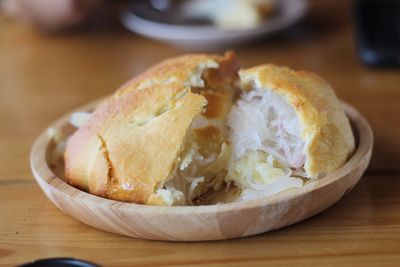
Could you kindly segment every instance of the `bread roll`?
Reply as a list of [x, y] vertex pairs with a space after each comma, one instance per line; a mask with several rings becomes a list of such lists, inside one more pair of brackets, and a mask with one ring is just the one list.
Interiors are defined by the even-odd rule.
[[88, 120], [69, 138], [64, 156], [67, 182], [90, 193], [115, 200], [156, 205], [180, 205], [209, 204], [247, 199], [274, 194], [287, 189], [299, 187], [306, 182], [330, 173], [344, 164], [354, 149], [354, 140], [349, 123], [338, 100], [330, 86], [315, 74], [293, 71], [289, 69], [272, 65], [264, 65], [241, 71], [233, 52], [228, 52], [224, 56], [212, 55], [187, 55], [164, 61], [125, 84], [115, 93], [98, 106]]

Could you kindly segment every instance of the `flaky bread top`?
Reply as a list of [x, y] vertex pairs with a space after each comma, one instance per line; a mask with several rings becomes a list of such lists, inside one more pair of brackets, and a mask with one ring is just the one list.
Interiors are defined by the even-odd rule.
[[220, 104], [232, 99], [225, 98], [221, 101], [207, 101], [207, 96], [192, 92], [193, 87], [201, 91], [205, 86], [220, 89], [236, 79], [238, 67], [234, 54], [227, 52], [224, 56], [210, 55], [188, 55], [167, 60], [150, 69], [124, 85], [112, 96], [107, 99], [96, 109], [88, 122], [80, 128], [70, 137], [64, 156], [65, 160], [66, 176], [70, 184], [81, 188], [91, 193], [117, 200], [141, 203], [147, 203], [148, 199], [152, 198], [152, 204], [156, 204], [151, 196], [163, 183], [173, 177], [178, 165], [181, 160], [180, 156], [184, 148], [193, 120], [202, 113], [207, 114], [207, 110], [218, 110], [212, 113], [214, 117], [224, 116], [219, 110], [226, 109], [226, 105]]

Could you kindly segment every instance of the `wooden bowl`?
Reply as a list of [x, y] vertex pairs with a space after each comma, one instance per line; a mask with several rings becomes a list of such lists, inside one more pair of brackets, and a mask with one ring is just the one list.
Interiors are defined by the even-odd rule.
[[[370, 127], [365, 119], [351, 106], [344, 104], [346, 113], [350, 119], [357, 142], [357, 147], [353, 156], [342, 168], [323, 178], [307, 184], [300, 188], [287, 190], [272, 196], [248, 201], [224, 204], [204, 206], [177, 206], [173, 207], [144, 205], [120, 202], [99, 197], [74, 188], [63, 181], [63, 162], [53, 162], [52, 155], [55, 148], [53, 137], [46, 131], [39, 136], [34, 145], [31, 152], [31, 167], [36, 180], [46, 195], [59, 209], [86, 224], [102, 230], [132, 237], [159, 240], [187, 241], [228, 239], [253, 235], [284, 227], [308, 218], [324, 210], [338, 201], [354, 187], [364, 172], [370, 160], [373, 142], [373, 135]], [[68, 136], [74, 130], [69, 124], [71, 112], [55, 122], [49, 127], [59, 129]], [[95, 107], [96, 101], [74, 111], [90, 111]]]

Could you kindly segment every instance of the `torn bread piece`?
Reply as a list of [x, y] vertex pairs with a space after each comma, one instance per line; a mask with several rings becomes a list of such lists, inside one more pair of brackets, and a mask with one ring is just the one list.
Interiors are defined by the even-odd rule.
[[243, 92], [228, 116], [227, 123], [230, 128], [230, 138], [233, 148], [232, 157], [226, 181], [232, 181], [243, 189], [241, 199], [246, 199], [274, 194], [288, 188], [294, 188], [302, 186], [304, 181], [321, 177], [336, 170], [345, 163], [353, 151], [355, 146], [353, 134], [348, 120], [339, 101], [331, 87], [315, 74], [302, 71], [294, 71], [287, 68], [268, 64], [240, 71], [239, 75], [242, 83]]
[[224, 120], [232, 104], [236, 90], [232, 88], [236, 82], [239, 66], [233, 53], [228, 52], [224, 56], [208, 55], [189, 55], [168, 60], [152, 68], [126, 84], [112, 96], [103, 102], [90, 117], [69, 139], [64, 157], [67, 181], [71, 184], [96, 195], [122, 201], [141, 203], [167, 205], [178, 205], [191, 204], [203, 191], [218, 190], [223, 184], [230, 152]]

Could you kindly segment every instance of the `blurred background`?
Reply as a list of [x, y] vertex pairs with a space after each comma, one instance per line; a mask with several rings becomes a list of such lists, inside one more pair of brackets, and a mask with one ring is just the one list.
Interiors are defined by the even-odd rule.
[[[43, 235], [57, 234], [60, 230], [57, 226], [48, 228], [43, 226], [48, 214], [60, 215], [39, 192], [39, 188], [34, 184], [29, 165], [29, 151], [36, 137], [51, 123], [62, 115], [82, 105], [112, 93], [127, 80], [166, 58], [192, 52], [210, 52], [221, 53], [230, 48], [236, 52], [244, 67], [267, 63], [272, 63], [315, 72], [331, 84], [340, 98], [354, 106], [369, 120], [375, 135], [374, 153], [371, 164], [355, 195], [371, 206], [365, 209], [369, 215], [357, 221], [366, 228], [372, 221], [393, 223], [396, 219], [388, 215], [379, 221], [373, 218], [374, 204], [383, 196], [392, 197], [388, 203], [399, 199], [394, 192], [400, 188], [398, 176], [400, 157], [400, 73], [398, 68], [400, 43], [400, 1], [298, 0], [182, 0], [120, 1], [94, 0], [0, 0], [0, 120], [2, 124], [0, 132], [0, 183], [5, 207], [8, 194], [24, 192], [42, 197], [30, 206], [25, 202], [14, 200], [21, 207], [12, 222], [2, 226], [10, 246], [19, 247], [19, 241], [13, 236], [26, 229], [31, 229], [24, 218], [29, 218], [31, 225], [36, 225], [32, 239], [41, 239]], [[379, 184], [373, 178], [378, 177], [392, 182], [389, 193], [379, 193]], [[23, 253], [33, 258], [52, 255], [39, 248], [30, 248]], [[313, 223], [329, 227], [329, 217], [319, 216]], [[71, 245], [71, 254], [84, 257], [85, 253]], [[98, 253], [99, 262], [107, 262], [109, 255]], [[14, 192], [8, 185], [18, 187]], [[364, 251], [358, 255], [366, 255], [370, 252]], [[345, 216], [355, 216], [352, 211]], [[71, 219], [70, 224], [77, 227]], [[123, 249], [118, 254], [126, 253]]]
[[[0, 169], [1, 176], [31, 179], [30, 171], [27, 165], [29, 148], [35, 137], [51, 122], [64, 113], [90, 101], [112, 93], [125, 81], [163, 59], [189, 52], [222, 52], [228, 49], [234, 49], [245, 67], [270, 62], [295, 68], [314, 71], [331, 83], [340, 98], [358, 108], [372, 123], [376, 136], [376, 153], [383, 156], [374, 158], [370, 169], [397, 169], [400, 158], [400, 143], [393, 141], [400, 139], [400, 119], [395, 118], [389, 124], [386, 119], [400, 113], [398, 102], [400, 94], [400, 72], [395, 68], [366, 67], [360, 60], [358, 38], [360, 16], [356, 7], [361, 1], [340, 0], [336, 1], [320, 0], [313, 1], [295, 0], [226, 0], [179, 1], [175, 0], [128, 1], [85, 0], [2, 0], [0, 20], [0, 84], [1, 120], [4, 126], [0, 134], [0, 150], [8, 153], [0, 155], [3, 162], [10, 162]], [[388, 36], [399, 36], [399, 32], [382, 31]], [[380, 17], [369, 14], [375, 25]], [[21, 158], [11, 163], [9, 158]], [[398, 6], [398, 1], [392, 1], [393, 5]], [[374, 8], [372, 14], [379, 12]], [[382, 14], [389, 14], [384, 9]], [[376, 1], [382, 3], [391, 1]]]

